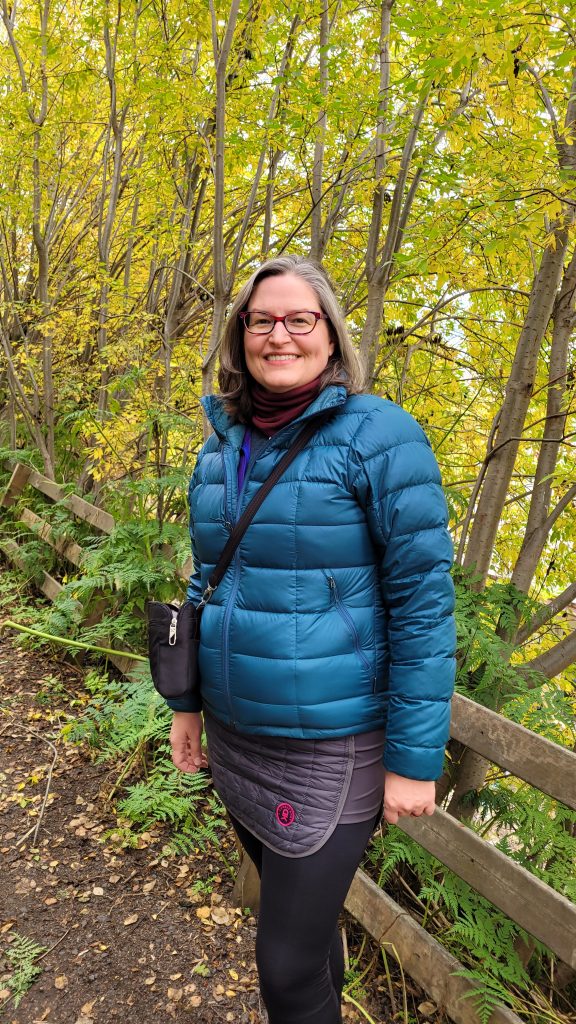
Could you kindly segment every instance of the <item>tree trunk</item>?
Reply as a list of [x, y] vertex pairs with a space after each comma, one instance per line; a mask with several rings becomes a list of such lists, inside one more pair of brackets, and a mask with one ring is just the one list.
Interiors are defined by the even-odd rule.
[[310, 256], [317, 261], [322, 259], [324, 248], [322, 233], [322, 196], [324, 157], [327, 117], [326, 105], [328, 100], [329, 82], [328, 62], [329, 26], [328, 0], [321, 0], [319, 73], [320, 81], [320, 92], [323, 106], [318, 115], [314, 153], [314, 160], [312, 172], [312, 199]]
[[550, 356], [547, 409], [543, 433], [546, 439], [541, 443], [528, 519], [522, 546], [511, 579], [512, 584], [524, 593], [529, 591], [548, 533], [543, 531], [549, 513], [552, 483], [551, 476], [556, 466], [560, 444], [564, 431], [567, 413], [564, 408], [566, 389], [569, 345], [575, 322], [576, 266], [576, 249], [565, 272], [560, 291], [553, 308], [553, 332]]

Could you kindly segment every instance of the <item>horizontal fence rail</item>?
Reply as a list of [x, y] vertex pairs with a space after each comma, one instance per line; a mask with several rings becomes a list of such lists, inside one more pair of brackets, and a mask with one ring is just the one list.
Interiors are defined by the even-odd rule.
[[[401, 818], [398, 827], [520, 926], [551, 949], [565, 963], [576, 970], [576, 906], [464, 824], [438, 807], [432, 817]], [[398, 959], [402, 966], [447, 1013], [456, 1024], [480, 1024], [472, 997], [476, 987], [473, 981], [457, 974], [464, 968], [396, 902], [359, 869], [348, 894], [346, 908], [370, 934]], [[571, 808], [576, 810], [576, 753], [530, 731], [458, 693], [452, 701], [451, 736], [501, 768]], [[116, 525], [112, 516], [26, 466], [16, 464], [0, 505], [9, 509], [27, 485], [36, 489], [49, 499], [63, 504], [78, 518], [87, 522], [101, 533], [110, 534]], [[80, 571], [84, 552], [73, 540], [54, 536], [51, 525], [26, 507], [19, 513], [20, 521]], [[519, 1017], [507, 1007], [496, 1007], [490, 1024], [521, 1024]], [[39, 586], [50, 600], [55, 600], [63, 587], [46, 572]], [[5, 555], [17, 565], [23, 565], [17, 543], [6, 539], [0, 546]], [[127, 677], [134, 678], [134, 664], [129, 658], [113, 657], [109, 658]], [[192, 568], [191, 561], [177, 574], [186, 581]], [[245, 869], [240, 869], [239, 878], [246, 879]]]
[[553, 742], [459, 694], [455, 694], [452, 703], [451, 736], [506, 770], [571, 808], [576, 810], [576, 756], [574, 752]]
[[571, 967], [576, 968], [576, 905], [478, 835], [472, 830], [438, 807], [432, 817], [404, 817], [399, 820], [398, 826], [479, 893], [514, 920], [523, 928], [546, 945]]
[[[472, 998], [477, 988], [473, 981], [461, 976], [463, 965], [411, 917], [409, 913], [389, 896], [360, 868], [356, 873], [345, 902], [345, 908], [377, 942], [401, 964], [403, 970], [413, 978], [456, 1024], [479, 1024], [479, 1017]], [[521, 1024], [521, 1019], [513, 1010], [503, 1006], [496, 1006], [490, 1018], [490, 1024]]]

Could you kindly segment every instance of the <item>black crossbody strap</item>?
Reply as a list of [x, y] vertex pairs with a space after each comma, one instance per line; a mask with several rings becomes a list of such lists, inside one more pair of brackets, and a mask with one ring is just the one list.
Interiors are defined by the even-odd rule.
[[199, 607], [203, 606], [207, 603], [224, 576], [236, 549], [249, 525], [265, 499], [291, 462], [306, 445], [311, 438], [329, 417], [325, 415], [313, 418], [302, 430], [273, 470], [266, 482], [261, 486], [232, 529], [230, 536], [210, 577]]

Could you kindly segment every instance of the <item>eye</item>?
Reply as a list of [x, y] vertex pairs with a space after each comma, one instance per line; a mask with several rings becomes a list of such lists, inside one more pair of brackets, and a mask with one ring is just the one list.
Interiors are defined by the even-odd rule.
[[315, 318], [310, 313], [304, 312], [297, 312], [289, 315], [287, 318], [289, 325], [297, 327], [310, 326], [315, 322]]

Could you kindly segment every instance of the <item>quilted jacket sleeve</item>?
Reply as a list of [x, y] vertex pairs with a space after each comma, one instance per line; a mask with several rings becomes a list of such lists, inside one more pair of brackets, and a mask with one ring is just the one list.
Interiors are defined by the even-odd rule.
[[[195, 544], [193, 524], [191, 518], [189, 525], [192, 550], [193, 568], [187, 590], [187, 600], [191, 601], [196, 604], [200, 602], [202, 594], [201, 577], [201, 566]], [[187, 697], [166, 699], [166, 703], [173, 711], [198, 712], [202, 709], [201, 695], [197, 693]], [[189, 484], [189, 498], [196, 481], [196, 468]]]
[[388, 718], [384, 762], [387, 769], [410, 779], [433, 780], [442, 772], [445, 745], [449, 737], [450, 699], [453, 691], [455, 671], [454, 587], [449, 572], [454, 554], [447, 528], [447, 510], [438, 466], [425, 433], [408, 413], [392, 403], [383, 403], [366, 417], [351, 446], [352, 485], [365, 511], [378, 560], [382, 594], [387, 614], [390, 661]]

